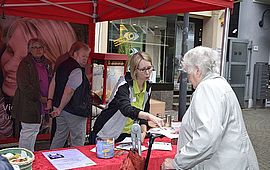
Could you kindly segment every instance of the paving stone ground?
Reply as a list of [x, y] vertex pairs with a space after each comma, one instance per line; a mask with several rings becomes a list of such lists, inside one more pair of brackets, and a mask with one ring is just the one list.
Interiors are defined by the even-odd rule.
[[247, 130], [256, 153], [259, 164], [260, 170], [270, 170], [270, 108], [266, 109], [247, 109], [243, 110], [243, 115]]

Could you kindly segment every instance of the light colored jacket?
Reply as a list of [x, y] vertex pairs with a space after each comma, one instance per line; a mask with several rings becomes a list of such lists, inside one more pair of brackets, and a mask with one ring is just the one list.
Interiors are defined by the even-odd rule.
[[190, 106], [186, 112], [183, 118], [178, 141], [178, 150], [173, 162], [175, 168], [178, 169], [206, 170], [259, 170], [257, 159], [243, 120], [241, 109], [236, 96], [233, 90], [224, 78], [216, 74], [210, 74], [203, 79], [197, 87], [193, 95]]

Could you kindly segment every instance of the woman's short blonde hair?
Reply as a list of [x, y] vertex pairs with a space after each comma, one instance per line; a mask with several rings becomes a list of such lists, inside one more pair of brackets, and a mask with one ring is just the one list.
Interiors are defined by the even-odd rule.
[[130, 59], [129, 66], [130, 64], [130, 71], [132, 79], [136, 80], [137, 78], [137, 69], [141, 61], [144, 60], [150, 62], [152, 66], [152, 59], [150, 55], [148, 53], [144, 52], [138, 52], [134, 54], [133, 55]]

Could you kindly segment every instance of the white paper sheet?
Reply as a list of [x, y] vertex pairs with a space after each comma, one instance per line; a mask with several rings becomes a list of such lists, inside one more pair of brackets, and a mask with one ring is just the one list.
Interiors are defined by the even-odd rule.
[[161, 142], [154, 142], [152, 145], [152, 150], [162, 150], [171, 151], [172, 149], [171, 143]]
[[68, 149], [66, 150], [61, 150], [55, 151], [43, 152], [43, 154], [56, 169], [62, 170], [76, 168], [90, 166], [95, 165], [97, 164], [78, 150], [76, 149]]
[[119, 142], [119, 144], [128, 143], [132, 143], [131, 137], [126, 137], [123, 141]]
[[172, 133], [175, 132], [175, 129], [170, 127], [163, 127], [161, 128], [153, 128], [148, 131], [149, 132], [153, 134], [160, 134], [165, 136], [171, 139], [178, 138], [179, 136], [179, 134]]
[[[132, 144], [131, 143], [129, 144], [120, 144], [117, 146], [115, 147], [118, 149], [126, 150], [130, 150], [132, 148]], [[144, 151], [148, 149], [147, 147], [146, 149], [146, 147], [142, 145], [141, 148], [142, 151]]]

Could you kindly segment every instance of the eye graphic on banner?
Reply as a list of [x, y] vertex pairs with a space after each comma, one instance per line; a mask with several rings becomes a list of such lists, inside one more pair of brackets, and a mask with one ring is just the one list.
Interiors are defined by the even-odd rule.
[[115, 46], [118, 46], [126, 42], [131, 41], [137, 40], [139, 37], [139, 35], [135, 32], [126, 32], [123, 37], [121, 37], [113, 41]]

